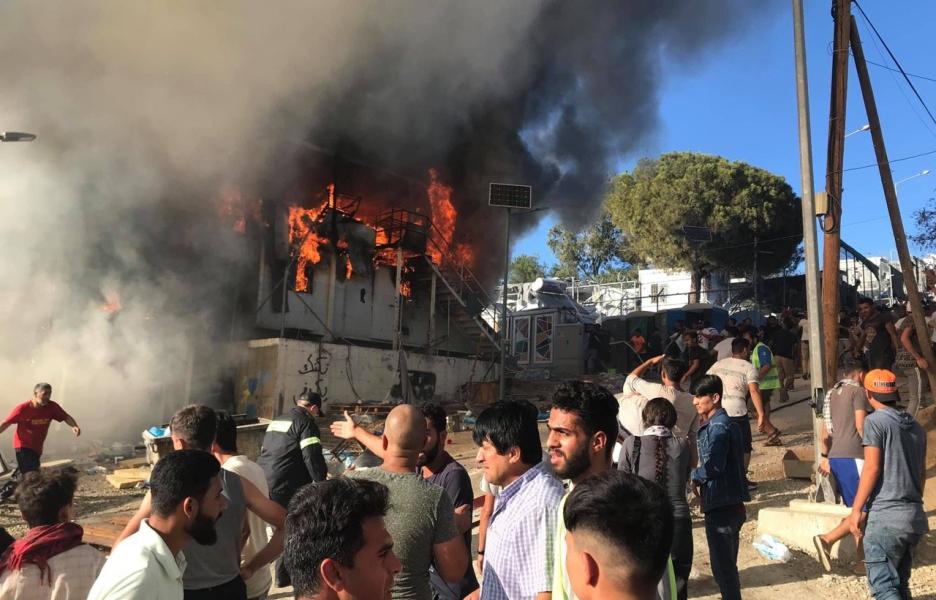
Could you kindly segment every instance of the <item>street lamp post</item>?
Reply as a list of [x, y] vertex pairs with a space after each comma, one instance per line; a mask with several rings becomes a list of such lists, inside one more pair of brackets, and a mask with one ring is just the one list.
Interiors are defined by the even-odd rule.
[[0, 142], [30, 142], [35, 140], [37, 136], [35, 134], [24, 132], [7, 131], [3, 132], [0, 132]]
[[866, 124], [861, 127], [849, 133], [847, 133], [844, 137], [846, 138], [855, 134], [870, 130], [870, 124]]
[[918, 177], [925, 176], [930, 174], [930, 169], [924, 169], [924, 170], [905, 178], [894, 183], [895, 187], [905, 182]]
[[489, 186], [489, 205], [507, 208], [507, 213], [505, 219], [505, 266], [503, 282], [502, 299], [503, 303], [500, 322], [500, 333], [499, 342], [501, 371], [499, 384], [500, 400], [506, 400], [506, 355], [508, 350], [507, 343], [507, 310], [507, 292], [510, 258], [510, 221], [513, 209], [524, 209], [529, 212], [532, 207], [532, 187], [527, 185], [497, 183], [491, 182]]

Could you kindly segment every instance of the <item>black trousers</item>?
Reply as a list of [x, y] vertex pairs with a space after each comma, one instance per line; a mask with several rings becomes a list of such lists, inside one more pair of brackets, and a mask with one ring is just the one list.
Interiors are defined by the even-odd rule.
[[40, 454], [28, 448], [19, 448], [15, 450], [15, 454], [18, 468], [21, 476], [29, 472], [40, 470]]
[[687, 586], [693, 562], [693, 539], [691, 518], [684, 517], [674, 519], [673, 546], [671, 552], [678, 600], [687, 600], [688, 594]]
[[247, 594], [245, 582], [238, 576], [227, 583], [209, 588], [193, 590], [184, 589], [184, 600], [247, 600]]

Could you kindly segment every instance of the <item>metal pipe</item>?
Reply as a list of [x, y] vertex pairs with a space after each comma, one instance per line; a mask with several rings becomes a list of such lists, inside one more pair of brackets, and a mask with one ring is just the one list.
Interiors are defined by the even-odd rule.
[[502, 300], [503, 304], [502, 308], [500, 332], [500, 348], [501, 352], [500, 361], [500, 378], [499, 393], [501, 401], [506, 399], [506, 362], [508, 335], [507, 337], [508, 288], [508, 284], [510, 260], [510, 231], [511, 209], [507, 208], [505, 220], [505, 266], [504, 271]]

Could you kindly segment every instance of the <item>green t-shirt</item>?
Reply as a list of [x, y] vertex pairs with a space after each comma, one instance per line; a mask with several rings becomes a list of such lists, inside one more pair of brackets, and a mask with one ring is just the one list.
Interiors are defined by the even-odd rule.
[[392, 594], [393, 600], [432, 600], [429, 573], [429, 568], [433, 560], [433, 546], [450, 540], [459, 535], [454, 520], [454, 508], [444, 488], [427, 482], [417, 473], [390, 473], [378, 467], [361, 471], [350, 471], [347, 476], [379, 482], [388, 488], [390, 505], [385, 521], [388, 531], [394, 540], [394, 552], [401, 562], [402, 568], [395, 580]]

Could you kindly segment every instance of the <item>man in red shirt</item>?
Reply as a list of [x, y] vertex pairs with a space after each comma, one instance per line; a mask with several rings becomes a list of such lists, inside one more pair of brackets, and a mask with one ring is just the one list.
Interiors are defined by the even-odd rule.
[[51, 421], [65, 421], [71, 428], [77, 437], [82, 432], [75, 420], [58, 404], [51, 401], [52, 387], [47, 383], [40, 383], [35, 386], [33, 398], [16, 406], [0, 426], [0, 434], [13, 424], [17, 426], [14, 438], [14, 446], [19, 473], [23, 475], [28, 472], [39, 470], [43, 446]]

